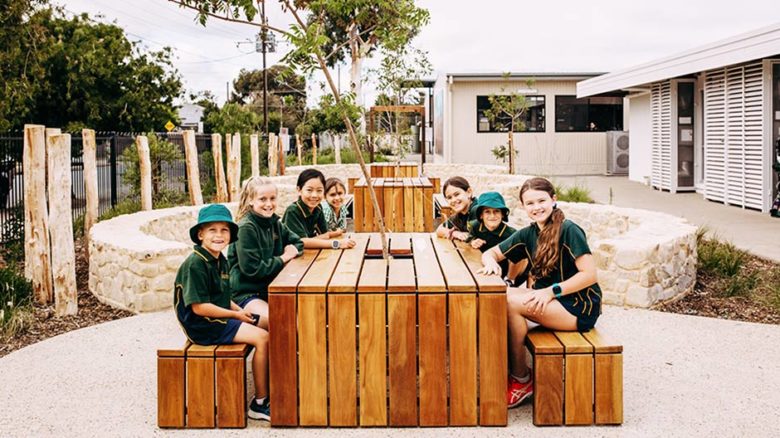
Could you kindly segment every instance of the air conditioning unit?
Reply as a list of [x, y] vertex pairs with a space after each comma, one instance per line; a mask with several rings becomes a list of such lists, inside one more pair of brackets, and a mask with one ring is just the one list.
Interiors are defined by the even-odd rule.
[[627, 175], [629, 170], [629, 133], [626, 131], [607, 131], [607, 168], [606, 175]]

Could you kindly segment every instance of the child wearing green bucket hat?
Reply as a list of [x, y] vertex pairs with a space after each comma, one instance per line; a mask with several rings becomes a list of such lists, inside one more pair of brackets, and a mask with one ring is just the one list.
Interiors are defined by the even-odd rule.
[[256, 397], [250, 406], [249, 413], [250, 418], [270, 420], [270, 407], [267, 401], [268, 387], [267, 369], [268, 345], [268, 332], [256, 326], [257, 321], [253, 314], [240, 308], [231, 298], [231, 292], [228, 285], [228, 263], [221, 250], [237, 240], [238, 227], [234, 222], [230, 212], [224, 205], [214, 204], [203, 207], [199, 212], [197, 224], [190, 229], [190, 237], [195, 244], [192, 252], [184, 261], [177, 272], [174, 291], [174, 307], [177, 318], [185, 334], [191, 342], [203, 345], [219, 345], [237, 343], [245, 343], [254, 346], [253, 371]]
[[[483, 253], [493, 247], [497, 245], [510, 236], [516, 231], [513, 227], [509, 226], [506, 221], [509, 215], [509, 211], [501, 194], [495, 191], [482, 193], [478, 198], [476, 204], [476, 219], [469, 221], [467, 226], [469, 235], [467, 240], [473, 248], [478, 249]], [[509, 263], [506, 259], [500, 263], [503, 279], [509, 274]]]

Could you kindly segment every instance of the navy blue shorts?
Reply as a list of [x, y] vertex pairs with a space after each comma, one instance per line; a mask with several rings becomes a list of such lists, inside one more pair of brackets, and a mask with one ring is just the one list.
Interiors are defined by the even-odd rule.
[[213, 343], [215, 345], [220, 345], [229, 344], [233, 343], [234, 338], [242, 322], [236, 319], [227, 319], [227, 323], [221, 334], [217, 337]]
[[256, 295], [252, 295], [247, 297], [240, 302], [237, 303], [238, 306], [242, 308], [242, 309], [246, 307], [247, 304], [254, 300], [260, 300], [260, 298]]

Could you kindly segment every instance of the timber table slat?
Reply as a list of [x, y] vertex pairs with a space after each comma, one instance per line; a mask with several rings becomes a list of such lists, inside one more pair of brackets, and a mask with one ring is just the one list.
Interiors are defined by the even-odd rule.
[[488, 292], [506, 292], [506, 284], [499, 275], [490, 275], [478, 274], [477, 272], [482, 266], [481, 257], [482, 253], [478, 250], [471, 248], [469, 244], [458, 240], [456, 243], [458, 250], [469, 269], [478, 287], [479, 293]]
[[457, 247], [450, 241], [424, 233], [391, 233], [387, 235], [392, 250], [410, 253], [410, 257], [396, 257], [389, 260], [368, 257], [374, 241], [378, 243], [379, 235], [374, 233], [353, 236], [358, 243], [355, 249], [310, 251], [289, 263], [269, 288], [271, 348], [270, 381], [273, 426], [327, 426], [350, 427], [423, 426], [505, 426], [507, 421], [506, 396], [507, 357], [506, 328], [506, 287], [490, 277], [473, 275], [480, 252], [469, 247]]

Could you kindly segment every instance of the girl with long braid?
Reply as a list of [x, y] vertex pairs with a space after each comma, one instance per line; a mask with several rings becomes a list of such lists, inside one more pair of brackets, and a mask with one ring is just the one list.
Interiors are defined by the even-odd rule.
[[482, 260], [484, 267], [479, 271], [486, 274], [501, 274], [499, 262], [508, 259], [514, 264], [527, 259], [531, 265], [526, 288], [510, 288], [507, 293], [510, 348], [510, 372], [507, 397], [509, 408], [517, 406], [533, 393], [533, 383], [529, 368], [525, 361], [524, 343], [528, 328], [527, 319], [551, 329], [565, 331], [588, 331], [594, 326], [601, 312], [601, 291], [597, 282], [595, 262], [588, 246], [585, 233], [577, 224], [565, 218], [563, 212], [557, 208], [557, 199], [553, 185], [545, 178], [533, 178], [526, 181], [520, 188], [520, 200], [533, 223], [517, 231], [507, 239], [483, 254]]

